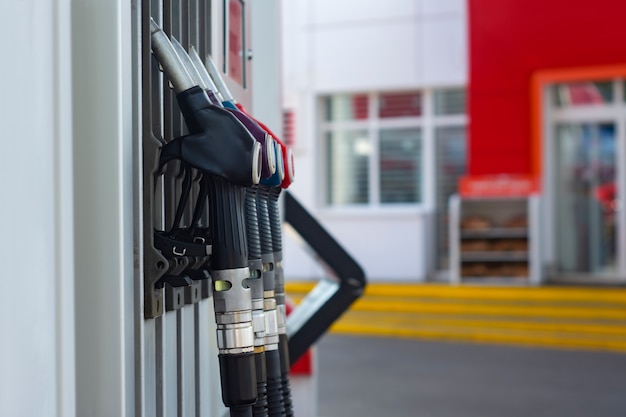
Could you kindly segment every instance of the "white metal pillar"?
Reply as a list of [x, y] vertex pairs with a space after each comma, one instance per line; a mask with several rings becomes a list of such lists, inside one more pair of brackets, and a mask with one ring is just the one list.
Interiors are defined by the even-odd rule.
[[274, 132], [282, 138], [282, 39], [281, 0], [268, 0], [260, 2], [250, 2], [251, 12], [252, 66], [252, 113], [257, 119], [261, 120]]
[[131, 2], [119, 0], [76, 0], [72, 2], [74, 115], [75, 233], [76, 244], [75, 258], [76, 333], [76, 388], [77, 416], [132, 416], [134, 412], [134, 332], [133, 269], [133, 143]]
[[0, 129], [3, 148], [0, 166], [0, 183], [3, 197], [0, 206], [0, 261], [2, 268], [0, 301], [0, 416], [49, 416], [70, 417], [75, 415], [73, 270], [72, 153], [70, 46], [70, 0], [0, 2], [0, 36], [3, 40], [0, 78], [3, 82], [3, 98], [0, 102]]

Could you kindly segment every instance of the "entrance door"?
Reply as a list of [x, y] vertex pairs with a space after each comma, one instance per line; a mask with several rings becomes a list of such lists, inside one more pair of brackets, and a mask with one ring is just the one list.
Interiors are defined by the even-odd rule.
[[570, 122], [556, 125], [553, 179], [554, 201], [554, 250], [556, 274], [563, 276], [615, 277], [619, 274], [618, 245], [618, 224], [617, 215], [618, 205], [617, 144], [615, 123], [574, 123]]

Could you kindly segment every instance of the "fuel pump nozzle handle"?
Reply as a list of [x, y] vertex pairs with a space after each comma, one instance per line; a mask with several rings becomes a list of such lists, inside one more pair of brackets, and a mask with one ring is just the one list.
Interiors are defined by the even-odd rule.
[[261, 146], [232, 114], [210, 103], [208, 96], [187, 71], [169, 40], [152, 20], [151, 25], [153, 49], [158, 60], [163, 59], [161, 65], [177, 93], [177, 99], [190, 133], [185, 136], [171, 140], [161, 148], [160, 165], [176, 159], [199, 170], [208, 190], [210, 231], [212, 244], [211, 267], [214, 289], [213, 294], [223, 402], [230, 408], [231, 417], [252, 417], [252, 406], [257, 400], [256, 369], [254, 354], [250, 288], [245, 281], [250, 277], [244, 215], [245, 187], [258, 183], [261, 175]]
[[180, 93], [189, 89], [197, 85], [183, 64], [175, 51], [171, 46], [170, 40], [167, 36], [151, 17], [150, 25], [152, 50], [163, 70], [167, 75], [176, 93]]

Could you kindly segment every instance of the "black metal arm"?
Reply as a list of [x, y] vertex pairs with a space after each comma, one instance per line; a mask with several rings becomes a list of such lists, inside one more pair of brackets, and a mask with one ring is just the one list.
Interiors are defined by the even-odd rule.
[[288, 192], [284, 192], [284, 202], [285, 222], [291, 226], [319, 257], [335, 279], [322, 279], [291, 314], [287, 321], [287, 332], [289, 339], [289, 355], [291, 364], [295, 363], [318, 338], [338, 319], [363, 292], [366, 285], [366, 278], [363, 269], [308, 211]]

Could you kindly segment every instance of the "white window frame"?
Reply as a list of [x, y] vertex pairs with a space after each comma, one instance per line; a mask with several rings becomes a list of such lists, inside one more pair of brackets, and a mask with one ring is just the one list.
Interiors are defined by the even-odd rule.
[[[322, 213], [353, 216], [377, 214], [384, 215], [411, 215], [431, 213], [436, 209], [435, 129], [441, 127], [467, 127], [468, 114], [448, 115], [435, 115], [434, 98], [436, 91], [465, 88], [465, 86], [447, 86], [439, 88], [419, 89], [408, 89], [400, 91], [387, 91], [343, 93], [337, 94], [368, 95], [368, 119], [332, 121], [325, 120], [325, 98], [334, 95], [330, 93], [320, 95], [317, 99], [318, 117], [317, 132], [318, 166], [321, 180], [317, 192], [317, 205]], [[329, 176], [326, 136], [327, 132], [343, 130], [365, 130], [373, 147], [369, 157], [369, 203], [365, 204], [332, 205], [327, 201]], [[413, 203], [380, 203], [380, 161], [379, 134], [380, 130], [389, 128], [417, 128], [421, 130], [420, 144], [421, 150], [420, 161], [421, 201]], [[380, 95], [391, 93], [402, 93], [412, 91], [421, 92], [422, 112], [420, 116], [390, 118], [379, 118]]]

